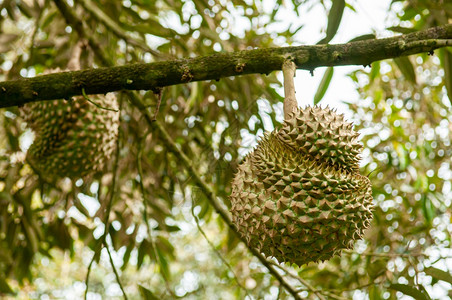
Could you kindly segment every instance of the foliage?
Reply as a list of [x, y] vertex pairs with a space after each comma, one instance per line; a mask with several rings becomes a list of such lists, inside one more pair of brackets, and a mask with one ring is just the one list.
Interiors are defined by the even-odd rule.
[[[137, 109], [129, 103], [127, 94], [119, 93], [121, 112], [119, 150], [106, 171], [84, 179], [47, 182], [32, 171], [24, 157], [32, 135], [14, 107], [1, 110], [0, 122], [0, 292], [17, 298], [62, 297], [68, 294], [82, 297], [85, 291], [86, 275], [92, 256], [96, 261], [90, 268], [89, 295], [121, 296], [121, 288], [132, 298], [244, 298], [284, 299], [291, 297], [215, 214], [204, 195], [159, 137], [146, 123]], [[363, 242], [357, 243], [355, 249], [325, 263], [280, 270], [291, 285], [300, 290], [301, 297], [325, 296], [340, 299], [367, 295], [371, 299], [393, 299], [404, 294], [427, 299], [432, 295], [432, 286], [451, 287], [450, 269], [445, 269], [451, 241], [451, 185], [450, 156], [452, 68], [450, 47], [430, 56], [426, 54], [373, 63], [371, 69], [359, 69], [351, 74], [363, 101], [348, 104], [358, 128], [364, 134], [363, 172], [370, 173], [376, 207], [373, 222]], [[103, 53], [117, 65], [205, 55], [217, 52], [286, 45], [301, 42], [295, 39], [300, 25], [283, 28], [276, 26], [284, 17], [283, 13], [292, 10], [298, 14], [320, 4], [325, 10], [325, 37], [320, 43], [329, 42], [339, 29], [343, 11], [354, 10], [353, 1], [277, 1], [269, 7], [262, 1], [187, 0], [131, 1], [81, 0], [69, 8], [83, 20], [85, 34], [99, 44]], [[229, 205], [230, 182], [239, 162], [263, 132], [277, 127], [282, 120], [280, 85], [275, 73], [264, 75], [252, 75], [172, 86], [163, 90], [162, 102], [157, 116], [173, 139], [225, 205]], [[64, 1], [34, 0], [20, 1], [0, 0], [0, 50], [1, 80], [37, 75], [50, 68], [66, 68], [74, 47], [81, 39], [74, 28], [70, 27], [55, 3]], [[393, 32], [415, 31], [451, 22], [452, 6], [442, 1], [392, 1], [390, 11], [395, 12]], [[81, 58], [82, 68], [99, 67], [105, 63], [88, 46]], [[138, 93], [154, 114], [158, 99], [152, 90]], [[319, 87], [315, 102], [320, 102], [332, 78], [332, 67]], [[121, 286], [117, 282], [110, 259], [118, 269]], [[101, 248], [106, 223], [106, 247]], [[111, 202], [111, 214], [105, 215]]]

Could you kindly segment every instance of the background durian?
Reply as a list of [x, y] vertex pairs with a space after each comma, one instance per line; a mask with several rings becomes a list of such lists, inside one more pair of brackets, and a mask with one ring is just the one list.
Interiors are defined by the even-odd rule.
[[244, 160], [240, 165], [232, 183], [232, 192], [230, 196], [232, 219], [240, 235], [245, 238], [250, 246], [269, 256], [275, 257], [279, 262], [295, 263], [300, 266], [307, 263], [328, 260], [342, 249], [351, 249], [355, 240], [362, 238], [363, 230], [368, 227], [372, 218], [372, 193], [370, 180], [359, 173], [359, 155], [363, 147], [357, 140], [359, 134], [352, 129], [352, 124], [345, 121], [344, 117], [327, 108], [310, 107], [305, 109], [297, 108], [285, 122], [282, 128], [265, 135], [254, 150]]
[[[35, 138], [27, 153], [27, 160], [34, 169], [51, 181], [57, 178], [69, 177], [75, 179], [102, 170], [105, 164], [110, 158], [116, 146], [116, 140], [118, 135], [119, 119], [118, 103], [116, 97], [112, 92], [108, 94], [92, 96], [91, 100], [101, 107], [94, 105], [82, 97], [75, 97], [70, 100], [59, 100], [36, 102], [26, 104], [20, 110], [21, 115], [35, 134]], [[48, 73], [59, 71], [53, 70]]]

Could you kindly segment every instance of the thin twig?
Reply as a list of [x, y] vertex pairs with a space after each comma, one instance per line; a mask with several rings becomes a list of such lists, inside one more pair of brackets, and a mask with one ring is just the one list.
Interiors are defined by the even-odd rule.
[[93, 101], [86, 95], [85, 90], [86, 89], [82, 88], [82, 94], [85, 99], [86, 100], [97, 107], [101, 109], [107, 110], [109, 111], [118, 112], [119, 110], [103, 107]]
[[[30, 53], [29, 57], [31, 61], [32, 60], [34, 59], [35, 47], [35, 42], [37, 34], [39, 30], [43, 14], [44, 10], [45, 10], [45, 6], [43, 4], [43, 7], [40, 7], [38, 15], [36, 18], [35, 23], [31, 37], [31, 44], [29, 52]], [[39, 3], [35, 3], [35, 6], [36, 4], [39, 8]]]
[[105, 247], [106, 251], [107, 250], [110, 261], [110, 263], [116, 278], [116, 280], [123, 294], [124, 299], [127, 300], [128, 300], [128, 298], [126, 294], [122, 284], [120, 278], [119, 274], [115, 266], [110, 252], [109, 247], [107, 244]]
[[[332, 294], [333, 293], [340, 293], [358, 290], [361, 290], [369, 287], [370, 286], [379, 285], [385, 282], [386, 278], [385, 279], [378, 282], [374, 282], [374, 281], [351, 288], [343, 289], [336, 289], [318, 290], [321, 292], [325, 295], [332, 298], [337, 297], [341, 297], [339, 298], [343, 299], [342, 297]], [[299, 292], [306, 291], [310, 291], [310, 290], [305, 288], [301, 288], [296, 290]]]
[[194, 210], [195, 204], [193, 199], [192, 197], [191, 212], [196, 224], [199, 231], [203, 236], [204, 238], [211, 248], [231, 272], [232, 273], [237, 284], [241, 289], [245, 291], [246, 295], [251, 299], [252, 299], [247, 289], [241, 284], [237, 275], [230, 264], [227, 261], [222, 255], [215, 247], [212, 242], [211, 242], [202, 228], [199, 223], [199, 218], [195, 215]]
[[163, 88], [159, 88], [157, 92], [157, 103], [156, 108], [153, 119], [155, 121], [157, 117], [161, 103], [163, 91]]
[[96, 254], [94, 254], [89, 264], [87, 269], [87, 273], [85, 279], [85, 286], [84, 299], [86, 300], [87, 298], [89, 284], [89, 280], [92, 267], [93, 264], [95, 260]]
[[277, 267], [282, 270], [289, 276], [299, 281], [302, 285], [306, 286], [307, 290], [314, 293], [319, 299], [323, 300], [326, 299], [322, 296], [321, 291], [318, 290], [314, 287], [308, 282], [306, 280], [295, 274], [294, 274], [289, 270], [282, 265], [270, 260], [267, 260], [269, 263]]
[[322, 294], [330, 298], [332, 298], [338, 300], [348, 300], [349, 298], [342, 297], [326, 291], [320, 291]]
[[[138, 174], [140, 178], [139, 184], [143, 202], [143, 211], [144, 209], [143, 216], [144, 220], [148, 233], [149, 238], [156, 260], [158, 266], [162, 269], [162, 263], [160, 257], [157, 252], [157, 248], [154, 239], [153, 240], [152, 228], [150, 227], [148, 214], [147, 209], [148, 208], [147, 201], [146, 191], [144, 187], [143, 180], [143, 176], [142, 163], [141, 163], [143, 148], [143, 144], [148, 134], [149, 133], [145, 133], [138, 142], [137, 164], [137, 168]], [[165, 283], [167, 290], [172, 297], [176, 297], [170, 286], [169, 281], [165, 274], [161, 271], [160, 273]]]
[[356, 254], [362, 256], [366, 256], [385, 257], [412, 257], [429, 256], [424, 253], [385, 253], [367, 252], [359, 253], [359, 252], [351, 250], [342, 250], [342, 253], [349, 254]]
[[[117, 173], [119, 162], [120, 143], [121, 135], [121, 131], [122, 130], [118, 129], [118, 137], [116, 141], [116, 148], [113, 169], [113, 176], [112, 183], [110, 189], [110, 196], [108, 200], [105, 214], [104, 219], [104, 232], [101, 238], [100, 238], [95, 246], [95, 252], [89, 265], [85, 281], [86, 288], [84, 298], [87, 299], [87, 295], [89, 287], [88, 282], [89, 284], [89, 277], [91, 269], [93, 262], [100, 253], [103, 244], [108, 247], [105, 242], [106, 238], [108, 234], [109, 222], [109, 218], [114, 198], [116, 194], [115, 189], [116, 191]], [[120, 110], [122, 106], [122, 97], [119, 102]]]

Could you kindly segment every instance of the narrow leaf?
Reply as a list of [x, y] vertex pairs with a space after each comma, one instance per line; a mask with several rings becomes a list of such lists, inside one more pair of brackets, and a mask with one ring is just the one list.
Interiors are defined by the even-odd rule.
[[367, 272], [370, 278], [373, 280], [382, 275], [386, 272], [387, 268], [386, 267], [387, 263], [387, 259], [385, 258], [379, 258], [377, 259], [369, 262], [369, 263], [367, 267]]
[[416, 76], [413, 65], [412, 64], [408, 57], [404, 56], [403, 57], [399, 57], [394, 59], [394, 61], [397, 66], [407, 80], [413, 83], [416, 83]]
[[334, 69], [333, 67], [328, 67], [325, 72], [314, 97], [314, 105], [318, 104], [321, 101], [325, 94], [328, 88], [332, 78], [333, 77]]
[[345, 6], [345, 1], [343, 0], [333, 0], [332, 6], [329, 12], [328, 17], [328, 23], [326, 33], [326, 37], [317, 43], [320, 44], [325, 44], [329, 43], [335, 35], [336, 34], [342, 18]]
[[165, 280], [169, 280], [171, 277], [171, 275], [169, 267], [168, 262], [159, 248], [156, 248], [159, 262], [160, 270], [162, 275]]
[[433, 278], [447, 282], [451, 284], [452, 284], [452, 274], [448, 272], [432, 267], [430, 267], [423, 270], [428, 275], [432, 276]]
[[148, 300], [159, 300], [159, 299], [153, 292], [146, 288], [141, 285], [138, 285], [140, 293], [143, 299]]
[[393, 26], [386, 29], [388, 30], [400, 33], [405, 34], [411, 33], [416, 31], [416, 29], [412, 28], [397, 26]]
[[361, 41], [365, 40], [374, 39], [376, 38], [376, 35], [374, 34], [363, 34], [365, 35], [358, 36], [348, 41], [351, 42]]
[[410, 296], [417, 300], [428, 300], [431, 298], [427, 295], [426, 295], [419, 290], [412, 286], [404, 284], [392, 284], [388, 287], [391, 289], [401, 292], [406, 295]]
[[427, 222], [425, 223], [430, 225], [435, 215], [433, 204], [428, 196], [424, 194], [421, 199], [422, 211], [424, 215], [426, 221]]
[[372, 63], [371, 67], [371, 71], [369, 75], [370, 83], [372, 83], [380, 74], [380, 63], [381, 62], [377, 61], [373, 63]]
[[4, 278], [0, 278], [0, 293], [6, 293], [10, 294], [14, 293], [14, 292], [10, 286], [9, 285]]

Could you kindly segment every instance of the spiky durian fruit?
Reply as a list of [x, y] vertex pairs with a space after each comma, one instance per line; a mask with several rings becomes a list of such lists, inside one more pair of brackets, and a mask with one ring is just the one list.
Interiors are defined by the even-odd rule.
[[362, 238], [363, 230], [369, 226], [371, 218], [372, 197], [371, 184], [367, 177], [360, 175], [358, 167], [360, 153], [362, 148], [357, 139], [359, 134], [352, 130], [352, 124], [345, 121], [342, 115], [337, 114], [328, 108], [312, 107], [305, 109], [298, 109], [284, 124], [282, 128], [264, 136], [255, 150], [248, 155], [238, 168], [238, 172], [232, 182], [231, 207], [232, 219], [239, 232], [247, 241], [250, 246], [269, 256], [273, 256], [280, 262], [294, 263], [300, 266], [307, 263], [328, 260], [342, 249], [351, 249], [355, 240]]
[[[46, 101], [30, 103], [21, 108], [21, 115], [25, 120], [30, 128], [35, 132], [35, 139], [27, 154], [27, 160], [37, 171], [51, 180], [63, 177], [78, 178], [102, 170], [105, 164], [110, 158], [116, 146], [116, 141], [118, 133], [119, 119], [118, 103], [115, 95], [111, 93], [106, 95], [98, 95], [91, 98], [99, 107], [92, 104], [82, 97], [76, 97], [69, 101], [63, 100]], [[108, 110], [103, 108], [113, 109], [117, 111]]]

